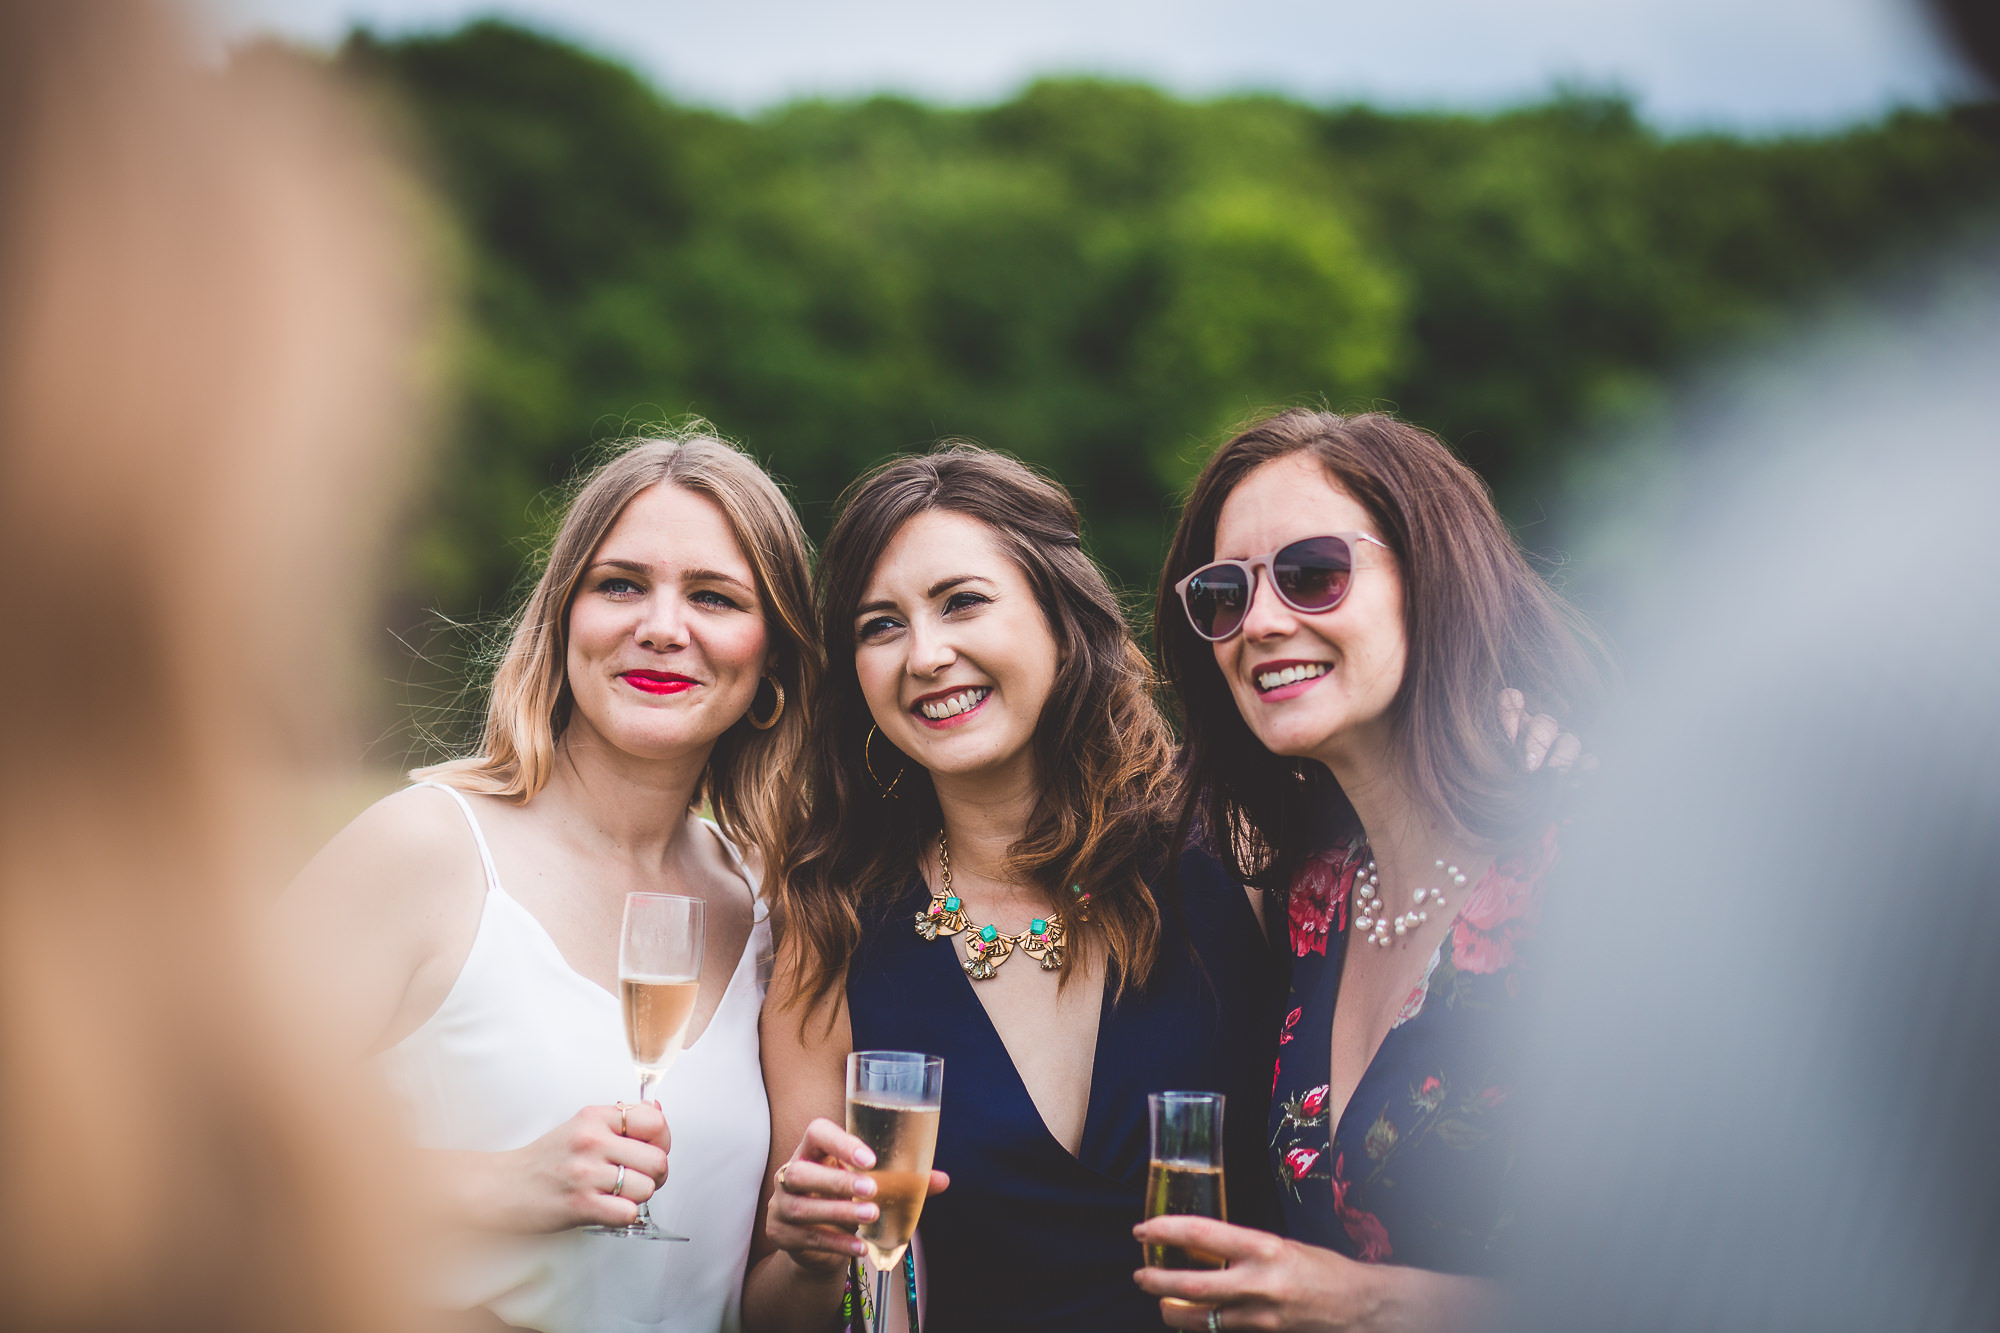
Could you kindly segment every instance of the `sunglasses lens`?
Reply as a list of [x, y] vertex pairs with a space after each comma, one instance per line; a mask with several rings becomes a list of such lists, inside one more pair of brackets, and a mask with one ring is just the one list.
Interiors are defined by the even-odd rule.
[[1198, 571], [1185, 586], [1184, 603], [1190, 620], [1197, 632], [1210, 639], [1225, 639], [1241, 625], [1248, 605], [1248, 586], [1243, 570], [1229, 565], [1216, 565]]
[[1277, 588], [1287, 602], [1300, 611], [1313, 612], [1329, 610], [1344, 599], [1352, 578], [1352, 553], [1346, 541], [1337, 537], [1317, 537], [1296, 542], [1281, 549], [1273, 558], [1272, 569]]

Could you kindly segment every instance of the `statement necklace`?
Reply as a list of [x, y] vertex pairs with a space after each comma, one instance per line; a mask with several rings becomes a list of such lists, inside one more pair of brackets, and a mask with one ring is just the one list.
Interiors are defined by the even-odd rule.
[[[1369, 943], [1385, 947], [1428, 920], [1427, 906], [1445, 907], [1446, 899], [1442, 888], [1418, 888], [1413, 892], [1413, 908], [1392, 918], [1379, 897], [1379, 878], [1374, 860], [1369, 860], [1364, 877], [1356, 889], [1357, 905], [1356, 928]], [[1466, 885], [1467, 877], [1455, 866], [1438, 859], [1434, 866], [1452, 882], [1455, 890]]]
[[[1032, 920], [1026, 930], [1013, 934], [1001, 933], [994, 925], [976, 926], [966, 916], [962, 899], [953, 894], [947, 839], [940, 833], [941, 888], [934, 892], [929, 907], [914, 917], [917, 934], [927, 941], [966, 932], [964, 970], [972, 980], [990, 979], [1017, 947], [1037, 961], [1044, 972], [1061, 969], [1066, 955], [1064, 925], [1060, 913]], [[1090, 895], [1079, 885], [1072, 886], [1078, 920], [1086, 920]]]

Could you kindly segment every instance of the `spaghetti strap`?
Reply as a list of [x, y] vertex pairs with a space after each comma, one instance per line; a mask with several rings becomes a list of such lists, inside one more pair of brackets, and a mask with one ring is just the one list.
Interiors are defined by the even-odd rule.
[[475, 839], [489, 893], [499, 890], [499, 877], [483, 830], [470, 803], [461, 791], [445, 784], [426, 780], [413, 783], [412, 788], [422, 787], [433, 788], [444, 792], [452, 798], [462, 811]]
[[725, 833], [717, 822], [706, 816], [698, 816], [701, 823], [713, 834], [724, 849], [736, 871], [750, 889], [753, 902], [753, 924], [768, 920], [770, 907], [760, 879], [753, 871], [736, 843]]

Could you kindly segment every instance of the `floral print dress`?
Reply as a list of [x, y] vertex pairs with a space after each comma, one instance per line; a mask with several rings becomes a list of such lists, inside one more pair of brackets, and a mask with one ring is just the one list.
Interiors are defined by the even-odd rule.
[[1503, 856], [1471, 890], [1455, 896], [1459, 913], [1360, 1081], [1337, 1126], [1328, 1123], [1332, 1017], [1347, 943], [1352, 889], [1371, 856], [1359, 842], [1311, 857], [1294, 876], [1288, 902], [1290, 946], [1297, 959], [1274, 1077], [1270, 1146], [1291, 1237], [1368, 1262], [1404, 1264], [1441, 1272], [1497, 1276], [1507, 1266], [1510, 1219], [1505, 1190], [1513, 1151], [1515, 1034], [1532, 968], [1524, 957], [1539, 914], [1542, 881], [1556, 860], [1556, 830], [1550, 827], [1536, 845]]

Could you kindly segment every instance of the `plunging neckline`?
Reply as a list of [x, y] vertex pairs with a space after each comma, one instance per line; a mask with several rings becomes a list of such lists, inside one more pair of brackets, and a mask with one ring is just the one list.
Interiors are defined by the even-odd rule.
[[[694, 1040], [681, 1046], [680, 1058], [684, 1058], [700, 1046], [735, 992], [746, 961], [755, 960], [757, 925], [768, 917], [768, 908], [761, 892], [751, 880], [740, 854], [730, 841], [705, 817], [698, 822], [718, 839], [751, 895], [752, 919], [742, 950], [719, 995], [716, 1006]], [[495, 863], [489, 863], [488, 893], [519, 913], [559, 969], [614, 1008], [623, 1022], [623, 999], [574, 966], [546, 926], [532, 910], [505, 890]]]
[[[1104, 980], [1098, 1023], [1091, 1054], [1091, 1083], [1086, 1098], [1085, 1113], [1078, 1151], [1072, 1153], [1051, 1130], [1041, 1109], [1034, 1099], [992, 1017], [974, 989], [975, 983], [957, 962], [957, 950], [951, 938], [940, 936], [931, 946], [945, 945], [941, 951], [957, 980], [957, 991], [962, 1003], [977, 1015], [977, 1022], [997, 1054], [997, 1063], [1004, 1065], [1012, 1088], [1032, 1112], [1034, 1121], [1047, 1143], [1076, 1165], [1109, 1181], [1118, 1179], [1090, 1165], [1085, 1159], [1093, 1142], [1093, 1130], [1101, 1132], [1103, 1110], [1099, 1095], [1103, 1081], [1097, 1076], [1103, 1055], [1106, 1030], [1116, 1010], [1109, 976]], [[930, 887], [920, 872], [917, 878], [925, 901], [929, 901]]]
[[[1383, 1051], [1397, 1032], [1422, 1016], [1422, 1005], [1417, 1013], [1402, 1017], [1401, 1011], [1408, 1008], [1412, 996], [1424, 991], [1426, 1000], [1429, 981], [1441, 959], [1445, 945], [1451, 939], [1452, 931], [1472, 896], [1499, 869], [1497, 857], [1489, 861], [1484, 874], [1454, 895], [1458, 905], [1427, 960], [1416, 984], [1404, 997], [1399, 1007], [1399, 1016], [1383, 1033], [1370, 1052], [1355, 1083], [1337, 1112], [1329, 1115], [1329, 1146], [1340, 1142], [1347, 1115], [1375, 1068]], [[1329, 960], [1335, 970], [1333, 1016], [1329, 1023], [1327, 1081], [1331, 1085], [1334, 1071], [1333, 1052], [1333, 1030], [1338, 1021], [1350, 937], [1353, 933], [1355, 911], [1353, 889], [1350, 885], [1345, 921], [1337, 934], [1339, 958]], [[1358, 858], [1369, 854], [1370, 848], [1363, 842], [1353, 854]]]

